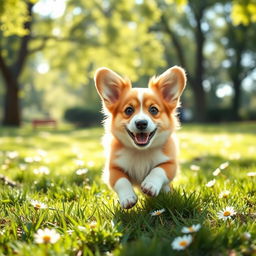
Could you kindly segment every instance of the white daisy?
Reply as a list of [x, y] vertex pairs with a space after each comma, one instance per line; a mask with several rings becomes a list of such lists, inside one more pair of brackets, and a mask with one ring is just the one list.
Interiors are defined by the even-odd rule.
[[201, 224], [195, 224], [197, 225], [193, 225], [189, 227], [183, 227], [181, 231], [183, 233], [189, 233], [198, 232], [200, 230], [201, 226]]
[[43, 203], [36, 200], [31, 200], [30, 202], [33, 207], [37, 210], [41, 209], [45, 209], [48, 208], [46, 204]]
[[27, 163], [32, 163], [34, 161], [33, 157], [27, 157], [23, 160]]
[[218, 218], [223, 220], [226, 221], [228, 219], [232, 219], [230, 218], [236, 214], [236, 212], [233, 207], [229, 207], [229, 206], [225, 208], [217, 213]]
[[20, 170], [25, 171], [27, 167], [27, 165], [25, 164], [19, 164], [19, 166]]
[[34, 156], [33, 159], [34, 162], [40, 162], [42, 160], [41, 156]]
[[88, 167], [93, 167], [95, 165], [94, 161], [88, 161], [87, 164]]
[[76, 165], [79, 166], [83, 166], [84, 165], [84, 161], [79, 159], [75, 159], [77, 160], [74, 160]]
[[251, 238], [251, 234], [249, 232], [245, 232], [242, 234], [242, 238], [245, 240], [250, 240]]
[[7, 153], [6, 151], [6, 156], [10, 159], [14, 159], [18, 157], [19, 155], [20, 154], [16, 151], [8, 151]]
[[97, 222], [95, 221], [93, 221], [89, 223], [89, 227], [92, 229], [93, 229], [97, 226]]
[[256, 172], [249, 172], [248, 171], [247, 176], [252, 177], [256, 176]]
[[229, 190], [225, 190], [221, 192], [220, 191], [219, 198], [227, 198], [229, 196], [230, 192]]
[[216, 182], [216, 180], [214, 179], [210, 181], [205, 185], [208, 187], [213, 187]]
[[37, 149], [37, 153], [40, 155], [38, 156], [45, 157], [47, 156], [47, 152], [46, 151], [41, 149]]
[[76, 172], [77, 175], [82, 175], [87, 173], [88, 171], [88, 169], [86, 168], [80, 168], [82, 169], [78, 169]]
[[78, 225], [80, 226], [77, 226], [78, 230], [82, 231], [86, 231], [86, 227], [82, 226]]
[[53, 244], [55, 243], [59, 240], [60, 236], [60, 235], [55, 229], [51, 229], [45, 228], [44, 230], [40, 229], [37, 232], [34, 236], [35, 242], [36, 243], [40, 244], [44, 243], [47, 244], [49, 243]]
[[163, 209], [157, 210], [150, 213], [151, 216], [158, 216], [161, 215], [164, 211], [165, 213], [165, 211], [164, 207]]
[[183, 250], [185, 249], [191, 244], [192, 240], [192, 236], [190, 235], [185, 235], [181, 237], [176, 237], [173, 241], [171, 245], [174, 250]]
[[228, 167], [229, 166], [229, 162], [225, 162], [223, 163], [218, 167], [221, 169], [222, 170]]
[[70, 235], [75, 231], [73, 230], [67, 230], [66, 232]]
[[190, 169], [193, 171], [199, 171], [200, 170], [200, 166], [196, 165], [190, 165]]
[[37, 169], [35, 169], [33, 170], [34, 174], [41, 174], [48, 175], [50, 172], [49, 168], [45, 166], [42, 166]]
[[219, 168], [217, 168], [213, 173], [214, 176], [218, 176], [221, 172], [221, 169]]

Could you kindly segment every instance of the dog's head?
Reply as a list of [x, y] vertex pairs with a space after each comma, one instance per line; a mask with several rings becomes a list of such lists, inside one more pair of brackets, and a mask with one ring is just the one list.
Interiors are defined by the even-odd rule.
[[182, 68], [176, 66], [169, 69], [157, 77], [153, 77], [149, 82], [148, 88], [132, 88], [131, 83], [109, 69], [105, 68], [101, 68], [96, 71], [95, 78], [95, 84], [98, 92], [102, 100], [104, 108], [107, 114], [111, 119], [111, 131], [114, 136], [126, 146], [141, 149], [160, 146], [164, 144], [171, 133], [175, 128], [176, 122], [175, 111], [179, 103], [179, 99], [186, 85], [186, 75]]

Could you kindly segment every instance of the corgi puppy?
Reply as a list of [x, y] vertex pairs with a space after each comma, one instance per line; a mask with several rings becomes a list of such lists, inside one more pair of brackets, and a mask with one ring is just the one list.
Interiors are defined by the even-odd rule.
[[166, 192], [170, 191], [169, 183], [174, 177], [178, 168], [177, 155], [177, 145], [175, 137], [175, 131], [177, 126], [176, 109], [179, 104], [179, 100], [186, 84], [186, 76], [184, 71], [181, 67], [174, 66], [166, 71], [158, 77], [154, 77], [149, 81], [148, 88], [132, 88], [130, 81], [121, 77], [110, 69], [106, 68], [101, 68], [96, 71], [95, 78], [95, 84], [97, 91], [101, 98], [103, 105], [103, 110], [106, 115], [105, 126], [105, 134], [104, 146], [106, 150], [107, 158], [104, 170], [108, 177], [108, 181], [110, 185], [117, 193], [121, 206], [126, 209], [133, 207], [137, 203], [137, 198], [132, 185], [139, 186], [146, 195], [153, 196], [157, 196], [161, 190]]

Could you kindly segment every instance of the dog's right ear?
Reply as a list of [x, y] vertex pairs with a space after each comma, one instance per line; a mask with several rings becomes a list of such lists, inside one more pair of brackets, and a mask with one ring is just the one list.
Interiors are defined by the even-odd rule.
[[131, 86], [130, 82], [125, 80], [122, 78], [117, 74], [111, 70], [107, 68], [103, 67], [104, 68], [100, 68], [96, 71], [94, 79], [96, 88], [106, 107], [107, 107], [110, 111], [113, 106], [119, 100], [121, 95], [128, 89], [132, 87]]

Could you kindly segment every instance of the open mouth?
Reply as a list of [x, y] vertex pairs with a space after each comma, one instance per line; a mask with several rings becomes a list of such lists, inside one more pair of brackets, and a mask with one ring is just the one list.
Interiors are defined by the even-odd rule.
[[152, 132], [150, 133], [141, 132], [137, 133], [133, 133], [126, 128], [127, 131], [130, 136], [133, 140], [135, 144], [142, 147], [148, 145], [153, 136], [155, 135], [157, 128]]

